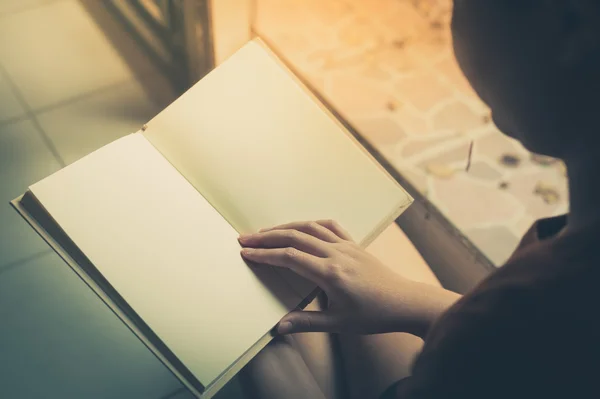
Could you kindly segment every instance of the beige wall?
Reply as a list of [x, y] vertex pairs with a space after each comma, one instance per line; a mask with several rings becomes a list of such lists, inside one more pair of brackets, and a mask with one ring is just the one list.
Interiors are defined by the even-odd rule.
[[210, 0], [210, 10], [212, 19], [213, 47], [214, 45], [215, 64], [218, 65], [240, 48], [251, 38], [251, 20], [252, 0]]

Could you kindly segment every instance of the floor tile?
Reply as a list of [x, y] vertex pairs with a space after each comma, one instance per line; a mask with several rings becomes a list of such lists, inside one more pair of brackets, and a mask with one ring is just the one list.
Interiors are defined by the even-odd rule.
[[40, 124], [49, 137], [63, 160], [68, 164], [124, 135], [135, 132], [160, 111], [159, 107], [149, 100], [143, 89], [135, 81], [112, 88], [84, 99], [37, 115]]
[[404, 138], [406, 134], [401, 126], [394, 120], [388, 117], [380, 117], [378, 118], [369, 118], [356, 120], [354, 123], [354, 127], [360, 131], [372, 143], [376, 145], [388, 145], [397, 143]]
[[158, 399], [177, 389], [181, 385], [117, 317], [99, 299], [57, 255], [50, 253], [43, 257], [0, 273], [0, 351], [2, 358], [0, 365], [0, 398], [99, 398]]
[[39, 6], [53, 1], [58, 1], [56, 0], [0, 0], [0, 15], [5, 14], [16, 12]]
[[174, 391], [159, 399], [195, 399], [196, 397], [190, 391], [183, 387], [179, 389], [175, 391]]
[[7, 201], [3, 201], [0, 205], [0, 270], [4, 267], [27, 258], [44, 251], [48, 251], [49, 247], [45, 242], [30, 226], [12, 207]]
[[463, 231], [478, 226], [489, 224], [501, 224], [513, 219], [522, 211], [522, 207], [515, 198], [497, 188], [479, 184], [479, 182], [468, 178], [462, 173], [450, 179], [434, 179], [432, 183], [434, 203], [443, 210], [445, 214], [456, 227]]
[[[246, 397], [243, 393], [238, 379], [234, 377], [213, 399], [243, 399]], [[175, 398], [178, 399], [184, 399], [182, 398]]]
[[23, 116], [25, 113], [25, 111], [20, 103], [16, 97], [11, 87], [3, 75], [4, 74], [0, 74], [0, 123], [5, 121]]
[[500, 165], [500, 160], [503, 155], [512, 155], [524, 160], [528, 159], [529, 157], [527, 152], [520, 143], [515, 140], [508, 137], [499, 132], [495, 127], [490, 127], [487, 132], [475, 141], [473, 149], [474, 153], [487, 158], [496, 165]]
[[495, 181], [499, 179], [503, 175], [497, 169], [491, 165], [486, 161], [476, 161], [471, 164], [467, 174], [472, 178], [474, 178], [491, 181]]
[[440, 62], [436, 64], [436, 68], [442, 75], [446, 77], [448, 81], [464, 95], [468, 97], [473, 99], [477, 98], [476, 94], [468, 82], [466, 78], [457, 63], [454, 57], [447, 57]]
[[434, 127], [437, 129], [442, 130], [448, 129], [460, 132], [464, 132], [474, 128], [478, 127], [482, 124], [483, 117], [474, 113], [467, 105], [460, 101], [456, 101], [446, 105], [437, 111], [433, 118]]
[[[568, 201], [568, 186], [563, 176], [561, 176], [559, 171], [553, 168], [536, 167], [527, 173], [522, 173], [516, 174], [506, 180], [509, 184], [506, 192], [514, 195], [517, 200], [524, 205], [529, 215], [537, 219], [554, 216], [561, 212], [561, 205]], [[536, 194], [536, 188], [542, 186], [555, 192], [556, 200], [550, 201], [544, 200], [544, 197]]]
[[[214, 399], [243, 399], [247, 397], [242, 392], [241, 386], [237, 377], [234, 377], [230, 382], [217, 393], [214, 397]], [[185, 389], [182, 389], [165, 398], [166, 399], [195, 399], [195, 397], [192, 393]]]
[[442, 100], [452, 95], [451, 89], [444, 85], [436, 75], [432, 73], [423, 73], [402, 80], [396, 87], [399, 96], [412, 104], [421, 111], [426, 112]]
[[25, 120], [20, 122], [0, 126], [0, 266], [5, 264], [14, 262], [46, 249], [46, 245], [28, 225], [17, 214], [9, 205], [9, 201], [24, 193], [29, 186], [59, 169], [60, 165], [45, 145], [39, 133], [30, 120]]
[[31, 120], [25, 120], [0, 126], [0, 200], [10, 200], [22, 193], [30, 185], [58, 169], [60, 165], [46, 146], [41, 135]]
[[[234, 377], [230, 382], [217, 393], [214, 397], [214, 399], [242, 399], [246, 398], [243, 392], [238, 378]], [[190, 391], [185, 388], [181, 388], [164, 397], [160, 399], [194, 399], [196, 398]]]
[[426, 139], [412, 139], [403, 146], [400, 156], [405, 157], [410, 157], [414, 155], [418, 155], [424, 152], [437, 147], [443, 147], [448, 140], [456, 139], [458, 135], [449, 135], [447, 134], [442, 136], [438, 136], [434, 138]]
[[0, 37], [12, 39], [0, 41], [0, 61], [23, 94], [28, 104], [33, 108], [43, 107], [128, 79], [130, 75], [130, 71], [79, 2], [75, 0], [63, 0], [10, 15], [0, 20]]
[[453, 166], [466, 165], [468, 161], [469, 151], [469, 143], [456, 144], [452, 143], [452, 147], [448, 146], [442, 146], [437, 154], [426, 159], [417, 165], [425, 170], [426, 170], [428, 165], [432, 163], [440, 164], [453, 165]]
[[[342, 75], [331, 78], [330, 83], [330, 89], [329, 98], [345, 117], [349, 118], [368, 114], [379, 113], [386, 110], [386, 106], [393, 98], [386, 89], [373, 86], [360, 80], [355, 79], [351, 76], [344, 76]], [[356, 95], [356, 93], [361, 93], [361, 95]]]

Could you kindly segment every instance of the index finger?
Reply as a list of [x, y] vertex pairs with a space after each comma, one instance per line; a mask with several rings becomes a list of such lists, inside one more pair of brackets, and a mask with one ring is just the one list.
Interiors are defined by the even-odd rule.
[[244, 258], [252, 262], [262, 264], [278, 267], [282, 267], [287, 268], [319, 285], [323, 284], [323, 259], [291, 247], [289, 248], [242, 248], [241, 253]]
[[295, 229], [314, 236], [328, 242], [339, 242], [340, 240], [353, 241], [351, 235], [335, 221], [330, 219], [325, 219], [312, 222], [305, 221], [288, 223], [266, 228], [260, 229], [259, 232], [265, 232], [273, 230], [288, 229]]
[[326, 242], [333, 243], [342, 241], [342, 239], [332, 231], [316, 221], [297, 221], [259, 230], [259, 233], [263, 233], [278, 230], [297, 230]]
[[353, 240], [349, 233], [336, 222], [335, 220], [328, 219], [326, 220], [318, 220], [317, 223], [325, 227], [344, 240], [350, 241], [354, 241]]

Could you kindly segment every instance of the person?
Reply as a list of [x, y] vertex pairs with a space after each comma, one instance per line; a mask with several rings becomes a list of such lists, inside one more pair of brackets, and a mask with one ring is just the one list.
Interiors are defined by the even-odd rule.
[[[570, 211], [568, 215], [537, 221], [507, 263], [461, 298], [439, 287], [412, 281], [398, 274], [355, 244], [342, 228], [330, 221], [298, 222], [270, 228], [240, 238], [243, 257], [253, 263], [285, 267], [317, 283], [325, 291], [328, 300], [318, 309], [291, 312], [276, 326], [280, 336], [245, 368], [241, 374], [248, 393], [263, 398], [409, 398], [600, 398], [600, 329], [599, 314], [600, 250], [600, 149], [597, 130], [600, 102], [600, 0], [455, 0], [452, 21], [453, 44], [457, 61], [476, 92], [491, 109], [494, 122], [502, 132], [517, 139], [530, 151], [562, 159], [568, 170]], [[326, 388], [321, 379], [306, 360], [299, 337], [308, 332], [336, 333], [332, 344], [343, 364], [331, 363], [330, 380], [341, 381], [346, 390]], [[397, 368], [403, 347], [392, 345], [405, 341], [382, 340], [375, 337], [398, 337], [401, 332], [425, 340], [409, 371]]]

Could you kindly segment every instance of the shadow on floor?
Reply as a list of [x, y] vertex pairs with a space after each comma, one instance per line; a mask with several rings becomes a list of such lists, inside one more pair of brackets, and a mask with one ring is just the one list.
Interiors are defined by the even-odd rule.
[[104, 2], [85, 0], [79, 1], [110, 42], [123, 60], [129, 67], [152, 101], [162, 108], [170, 104], [178, 95], [169, 79], [168, 74], [150, 54], [143, 45], [120, 19]]

